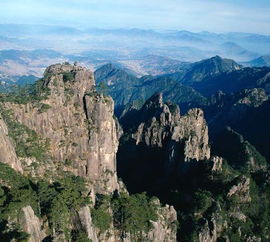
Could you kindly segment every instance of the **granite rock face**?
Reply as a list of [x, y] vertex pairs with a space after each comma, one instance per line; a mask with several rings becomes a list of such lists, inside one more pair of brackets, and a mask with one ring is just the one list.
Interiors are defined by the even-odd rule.
[[76, 215], [73, 219], [73, 226], [78, 230], [82, 230], [86, 232], [88, 238], [92, 240], [90, 241], [97, 242], [98, 242], [97, 232], [95, 228], [94, 227], [91, 216], [91, 214], [90, 210], [88, 206], [83, 206], [78, 212], [77, 217]]
[[23, 171], [20, 160], [17, 157], [13, 142], [8, 135], [8, 129], [0, 114], [0, 162], [6, 163], [7, 164], [13, 168], [15, 170], [22, 173]]
[[179, 155], [183, 156], [183, 161], [186, 162], [194, 160], [197, 161], [208, 159], [210, 158], [210, 150], [208, 142], [209, 141], [208, 132], [208, 128], [201, 109], [190, 109], [187, 114], [183, 116], [180, 115], [180, 110], [178, 106], [163, 103], [162, 94], [157, 94], [152, 97], [143, 107], [139, 116], [146, 117], [144, 121], [140, 123], [137, 129], [133, 135], [133, 137], [136, 141], [136, 145], [144, 144], [149, 147], [156, 147], [164, 149], [169, 156], [165, 165], [168, 167], [173, 163], [179, 162]]
[[[48, 141], [48, 148], [46, 157], [47, 163], [33, 159], [37, 163], [38, 169], [44, 169], [43, 175], [47, 173], [48, 166], [57, 173], [59, 171], [68, 171], [85, 179], [89, 187], [88, 191], [94, 206], [95, 202], [95, 194], [103, 194], [110, 195], [116, 190], [125, 190], [124, 186], [118, 181], [116, 169], [116, 154], [118, 149], [119, 139], [123, 131], [117, 120], [113, 117], [114, 109], [114, 103], [111, 98], [96, 92], [92, 73], [83, 67], [67, 64], [57, 64], [47, 68], [42, 79], [41, 89], [47, 93], [44, 99], [23, 104], [8, 102], [3, 103], [4, 108], [12, 111], [14, 119], [37, 133], [38, 137]], [[70, 229], [77, 231], [83, 231], [91, 241], [121, 241], [120, 232], [112, 224], [110, 230], [103, 234], [93, 225], [90, 207], [84, 205], [71, 215]], [[176, 228], [175, 223], [177, 219], [176, 212], [173, 207], [166, 206], [162, 207], [159, 202], [157, 206], [159, 219], [153, 223], [153, 228], [149, 233], [145, 234], [146, 238], [152, 241], [176, 241]], [[68, 241], [65, 234], [61, 232], [55, 234], [43, 229], [48, 220], [45, 216], [41, 220], [35, 215], [31, 206], [22, 207], [22, 215], [18, 221], [24, 231], [30, 235], [30, 242], [42, 241], [47, 236], [52, 236], [54, 241]], [[16, 170], [22, 172], [24, 168], [20, 164], [20, 159], [16, 157], [15, 145], [8, 135], [8, 129], [4, 121], [0, 118], [0, 155], [1, 161], [6, 163]], [[169, 114], [169, 109], [161, 101], [160, 106], [164, 111], [159, 120], [165, 125], [170, 125], [180, 117]], [[161, 146], [165, 135], [161, 129], [159, 138]], [[23, 160], [31, 165], [32, 159], [27, 157]], [[132, 241], [131, 236], [127, 236], [124, 241]], [[166, 134], [171, 137], [173, 129]], [[52, 176], [50, 182], [54, 181]], [[158, 142], [150, 141], [154, 144]]]
[[200, 109], [192, 109], [186, 115], [181, 117], [179, 122], [175, 128], [172, 136], [172, 140], [179, 141], [185, 139], [185, 161], [188, 161], [194, 159], [197, 161], [211, 158], [210, 157], [210, 149], [208, 143], [209, 139], [208, 134], [208, 128], [206, 122], [204, 118], [203, 111]]
[[87, 178], [92, 181], [96, 192], [111, 192], [119, 188], [116, 173], [116, 154], [118, 146], [118, 135], [117, 124], [113, 117], [113, 110], [114, 104], [112, 98], [104, 96], [95, 92], [93, 74], [85, 68], [67, 64], [57, 64], [47, 68], [44, 74], [43, 88], [49, 88], [49, 96], [40, 103], [48, 108], [44, 111], [40, 109], [40, 105], [30, 103], [23, 105], [7, 103], [6, 108], [12, 109], [16, 120], [38, 133], [41, 137], [49, 140], [50, 146], [49, 152], [55, 165], [72, 172], [77, 175]]
[[144, 143], [148, 146], [152, 146], [163, 147], [168, 138], [172, 141], [184, 143], [184, 150], [185, 162], [194, 159], [197, 161], [210, 158], [210, 149], [208, 143], [208, 128], [201, 109], [191, 109], [186, 115], [182, 116], [180, 114], [179, 106], [172, 106], [163, 103], [162, 94], [158, 94], [153, 96], [142, 108], [140, 116], [145, 116], [144, 113], [154, 115], [147, 120], [146, 118], [139, 126], [137, 130], [133, 136], [136, 140], [136, 144]]
[[212, 170], [213, 172], [217, 172], [222, 171], [222, 166], [224, 161], [222, 157], [217, 156], [213, 156], [212, 158], [211, 156], [211, 160]]
[[23, 230], [29, 234], [30, 235], [29, 242], [36, 242], [41, 241], [46, 237], [46, 233], [43, 231], [42, 230], [42, 223], [40, 219], [35, 215], [33, 210], [31, 206], [27, 206], [23, 208], [22, 209], [22, 215], [19, 221], [22, 226]]
[[246, 203], [251, 202], [250, 191], [250, 178], [243, 176], [241, 177], [240, 177], [238, 182], [230, 188], [229, 193], [228, 191], [227, 197], [231, 197], [236, 196], [239, 198], [239, 202], [244, 203]]
[[[112, 223], [109, 231], [102, 232], [97, 228], [93, 224], [91, 216], [91, 211], [87, 205], [79, 210], [77, 215], [73, 217], [73, 227], [77, 230], [81, 230], [86, 232], [88, 238], [94, 242], [103, 241], [111, 242], [118, 241], [132, 242], [133, 240], [128, 232], [123, 239], [121, 235], [121, 231], [117, 230]], [[172, 242], [176, 241], [176, 227], [177, 215], [175, 209], [171, 206], [165, 205], [167, 206], [162, 207], [159, 201], [157, 199], [158, 213], [158, 219], [155, 223], [154, 221], [151, 222], [153, 227], [148, 233], [144, 234], [145, 239], [148, 241], [159, 242], [161, 241]]]
[[155, 194], [159, 192], [158, 186], [162, 186], [165, 191], [168, 186], [174, 185], [179, 179], [183, 179], [183, 174], [187, 174], [188, 170], [202, 162], [210, 158], [210, 152], [208, 132], [208, 128], [201, 109], [190, 109], [187, 114], [181, 116], [179, 107], [171, 103], [164, 103], [162, 94], [155, 94], [146, 102], [140, 110], [136, 112], [130, 123], [130, 127], [126, 127], [125, 133], [122, 139], [118, 154], [118, 169], [119, 175], [133, 192], [151, 191]]
[[252, 89], [246, 89], [241, 92], [239, 96], [240, 96], [239, 99], [235, 105], [240, 105], [242, 104], [253, 107], [258, 107], [268, 100], [269, 98], [267, 94], [264, 89], [260, 88], [256, 88]]
[[199, 241], [202, 242], [215, 242], [217, 241], [220, 234], [227, 226], [227, 224], [226, 220], [224, 220], [221, 214], [221, 209], [218, 204], [215, 212], [211, 214], [210, 218], [206, 219], [204, 219], [204, 224], [201, 229], [201, 230], [198, 234]]
[[177, 220], [177, 214], [174, 208], [171, 206], [166, 205], [166, 206], [160, 209], [159, 214], [159, 220], [156, 222], [152, 222], [153, 226], [153, 229], [149, 232], [147, 238], [148, 236], [149, 241], [157, 242], [162, 241], [171, 242], [176, 241], [176, 232], [177, 228], [175, 223]]

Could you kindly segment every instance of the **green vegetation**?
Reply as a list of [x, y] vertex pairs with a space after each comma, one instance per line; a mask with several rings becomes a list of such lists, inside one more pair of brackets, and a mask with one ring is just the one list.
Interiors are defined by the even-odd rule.
[[[9, 219], [18, 217], [22, 208], [29, 205], [33, 208], [36, 215], [40, 217], [46, 216], [49, 222], [49, 226], [52, 231], [65, 233], [66, 238], [70, 238], [71, 236], [70, 226], [71, 216], [74, 212], [79, 210], [83, 206], [87, 205], [91, 202], [85, 194], [86, 191], [84, 181], [82, 178], [71, 175], [67, 172], [63, 177], [59, 177], [55, 182], [49, 183], [46, 181], [39, 181], [35, 182], [19, 174], [7, 165], [0, 163], [0, 178], [1, 182], [0, 191], [0, 238], [18, 238], [18, 236], [25, 239], [27, 235], [21, 231], [17, 224], [12, 231], [6, 234], [7, 226]], [[4, 241], [10, 241], [9, 239]]]
[[38, 108], [38, 112], [41, 113], [45, 112], [52, 107], [48, 104], [45, 104], [40, 102], [35, 106]]
[[16, 218], [20, 212], [21, 208], [30, 205], [33, 209], [37, 211], [37, 197], [35, 193], [32, 188], [32, 184], [29, 180], [22, 176], [16, 173], [13, 169], [6, 165], [0, 162], [0, 179], [1, 183], [0, 190], [0, 238], [4, 241], [11, 241], [11, 239], [15, 239], [18, 241], [27, 241], [28, 235], [21, 230], [20, 226], [16, 223], [12, 223], [11, 229], [7, 227], [8, 223], [8, 219], [12, 218]]
[[[47, 218], [51, 234], [60, 232], [65, 234], [65, 238], [75, 241], [88, 241], [86, 234], [82, 231], [71, 231], [71, 217], [82, 207], [90, 204], [90, 201], [86, 194], [85, 184], [83, 178], [66, 173], [61, 177], [57, 178], [54, 182], [50, 183], [44, 180], [39, 180], [35, 181], [21, 175], [5, 164], [0, 163], [0, 178], [1, 182], [0, 191], [0, 238], [16, 238], [20, 241], [24, 241], [28, 235], [21, 230], [18, 224], [15, 224], [13, 230], [6, 234], [9, 218], [17, 218], [21, 213], [22, 208], [30, 205], [38, 217]], [[96, 204], [91, 213], [94, 225], [103, 233], [107, 231], [112, 224], [120, 231], [123, 239], [129, 232], [134, 240], [143, 239], [143, 237], [152, 227], [150, 222], [158, 219], [156, 203], [144, 193], [132, 195], [123, 194], [111, 196], [98, 195]]]
[[26, 126], [15, 121], [13, 117], [13, 111], [4, 109], [2, 105], [0, 105], [0, 113], [8, 128], [8, 133], [10, 137], [14, 140], [16, 153], [20, 157], [34, 157], [39, 161], [45, 160], [45, 156], [49, 145], [47, 140], [45, 141], [40, 138], [35, 131], [34, 131], [30, 129]]
[[[110, 197], [108, 196], [99, 196], [95, 207], [92, 211], [92, 215], [93, 223], [99, 228], [102, 233], [109, 229], [112, 222], [115, 228], [116, 228], [120, 231], [122, 239], [124, 239], [128, 233], [129, 233], [134, 240], [143, 239], [143, 237], [152, 227], [151, 221], [157, 221], [158, 217], [157, 212], [157, 206], [154, 200], [149, 198], [145, 193], [132, 195], [124, 194], [124, 193], [119, 195]], [[112, 211], [110, 212], [109, 208], [112, 208]]]
[[106, 83], [107, 82], [100, 82], [96, 87], [97, 92], [101, 94], [105, 94], [103, 95], [107, 96], [110, 88], [109, 87]]
[[92, 242], [92, 240], [88, 239], [87, 234], [85, 232], [81, 231], [77, 232], [79, 231], [72, 231], [72, 241], [81, 242]]
[[33, 185], [32, 181], [20, 175], [7, 165], [0, 162], [0, 181], [1, 179], [0, 199], [1, 205], [5, 205], [0, 207], [0, 219], [6, 219], [11, 216], [16, 216], [17, 212], [23, 207], [29, 205], [36, 211], [38, 210], [37, 200], [37, 196], [33, 189]]
[[22, 230], [19, 224], [15, 223], [9, 224], [9, 226], [7, 229], [7, 222], [5, 221], [1, 221], [0, 219], [0, 235], [1, 241], [15, 241], [13, 240], [20, 242], [28, 242], [30, 235], [23, 231]]
[[199, 190], [194, 194], [194, 198], [193, 200], [194, 202], [193, 207], [194, 211], [198, 212], [203, 214], [212, 204], [212, 194], [208, 191], [204, 191]]
[[[207, 221], [207, 226], [211, 229], [216, 229], [212, 226], [214, 220], [217, 225], [223, 227], [223, 230], [219, 235], [218, 241], [226, 241], [226, 237], [233, 241], [246, 241], [248, 237], [255, 237], [260, 238], [264, 241], [268, 241], [268, 237], [270, 233], [270, 186], [269, 177], [270, 171], [261, 170], [255, 173], [252, 173], [245, 169], [236, 170], [229, 165], [225, 160], [222, 167], [222, 171], [217, 172], [213, 172], [208, 162], [203, 162], [189, 171], [188, 176], [192, 178], [189, 183], [185, 183], [180, 189], [166, 196], [171, 198], [170, 203], [174, 205], [178, 212], [178, 219], [180, 224], [179, 229], [179, 233], [183, 241], [198, 241], [198, 236]], [[248, 191], [240, 191], [229, 197], [228, 193], [233, 186], [242, 184], [243, 179], [249, 179]], [[226, 223], [228, 226], [222, 226]]]
[[110, 228], [111, 223], [112, 221], [112, 217], [109, 211], [110, 205], [110, 197], [108, 196], [100, 195], [97, 200], [95, 207], [91, 210], [91, 214], [93, 221], [94, 225], [103, 233]]
[[3, 102], [10, 102], [18, 104], [36, 103], [37, 103], [43, 100], [47, 99], [50, 93], [50, 89], [48, 87], [44, 86], [44, 79], [39, 79], [41, 80], [37, 80], [34, 84], [32, 84], [21, 86], [14, 86], [9, 92], [3, 93], [0, 94], [0, 101]]
[[64, 72], [62, 73], [63, 77], [63, 81], [66, 82], [74, 81], [75, 78], [74, 73], [70, 72]]
[[151, 199], [144, 193], [140, 194], [137, 194], [129, 196], [126, 194], [121, 194], [118, 198], [114, 198], [112, 201], [113, 216], [114, 222], [115, 227], [121, 231], [124, 237], [127, 232], [130, 233], [132, 238], [142, 239], [143, 235], [143, 232], [148, 232], [152, 227], [151, 221], [156, 221], [158, 218], [157, 211], [157, 207], [155, 204], [154, 200]]

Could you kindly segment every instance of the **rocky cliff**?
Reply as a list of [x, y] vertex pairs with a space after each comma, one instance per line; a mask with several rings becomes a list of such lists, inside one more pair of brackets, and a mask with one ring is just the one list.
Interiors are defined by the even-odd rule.
[[[0, 238], [6, 241], [19, 240], [40, 241], [156, 241], [214, 241], [269, 241], [269, 200], [270, 174], [267, 160], [242, 135], [230, 129], [211, 143], [208, 136], [208, 127], [202, 110], [198, 108], [191, 109], [185, 114], [180, 114], [180, 107], [170, 102], [164, 102], [162, 94], [155, 94], [138, 109], [127, 108], [120, 120], [123, 125], [123, 130], [113, 114], [114, 104], [111, 98], [96, 91], [92, 73], [85, 68], [65, 63], [51, 66], [46, 69], [44, 78], [29, 88], [0, 95], [0, 109], [1, 113], [0, 126]], [[233, 109], [240, 110], [253, 110], [262, 109], [261, 114], [267, 114], [268, 97], [266, 90], [256, 88], [244, 90], [236, 94], [226, 94], [220, 93], [210, 101], [219, 110]], [[118, 180], [117, 173], [123, 179], [124, 184]]]
[[106, 97], [95, 92], [93, 76], [91, 72], [84, 68], [71, 65], [63, 65], [57, 64], [47, 68], [44, 74], [43, 87], [49, 90], [47, 98], [38, 104], [34, 103], [20, 104], [6, 103], [6, 108], [13, 110], [14, 118], [19, 122], [25, 125], [36, 132], [42, 137], [49, 140], [49, 153], [56, 166], [61, 166], [77, 175], [87, 178], [92, 181], [97, 192], [111, 192], [119, 188], [116, 173], [116, 153], [118, 146], [118, 135], [116, 126], [116, 122], [113, 117], [113, 102], [110, 97]]
[[[173, 179], [179, 176], [187, 167], [195, 162], [206, 160], [210, 158], [210, 150], [208, 142], [208, 129], [201, 109], [192, 109], [185, 115], [181, 116], [179, 106], [163, 102], [162, 94], [155, 94], [149, 99], [139, 111], [135, 113], [130, 123], [130, 127], [126, 127], [128, 131], [124, 136], [118, 153], [119, 161], [119, 169], [120, 175], [123, 175], [124, 180], [133, 186], [132, 184], [140, 184], [142, 190], [148, 186], [153, 187], [163, 179]], [[139, 180], [136, 174], [141, 173]], [[164, 185], [164, 181], [161, 183]]]
[[[0, 210], [0, 235], [7, 239], [21, 237], [33, 242], [45, 240], [54, 241], [133, 241], [140, 233], [145, 238], [155, 241], [176, 241], [176, 212], [173, 207], [163, 206], [159, 203], [153, 204], [144, 197], [148, 209], [152, 211], [153, 221], [147, 219], [147, 215], [140, 215], [145, 220], [135, 232], [120, 225], [126, 221], [114, 220], [119, 208], [114, 206], [122, 196], [119, 192], [125, 191], [122, 184], [118, 181], [116, 169], [116, 153], [118, 149], [118, 143], [122, 130], [118, 122], [114, 117], [114, 101], [109, 97], [96, 92], [93, 74], [85, 68], [65, 63], [51, 66], [47, 68], [44, 74], [44, 78], [39, 81], [27, 92], [26, 97], [6, 95], [1, 97], [1, 114], [5, 117], [0, 119], [0, 153], [1, 162], [8, 164], [13, 170], [4, 166], [0, 173], [0, 179], [2, 183], [0, 189], [0, 203], [6, 204]], [[106, 196], [110, 201], [105, 209], [99, 207], [98, 196]], [[138, 197], [135, 204], [130, 197], [130, 206], [124, 209], [135, 209], [140, 207], [137, 203], [142, 202]], [[122, 238], [123, 227], [126, 235]], [[114, 198], [114, 194], [118, 194], [119, 199]], [[22, 175], [17, 174], [14, 170], [19, 171]], [[13, 207], [12, 214], [9, 207]]]
[[[131, 110], [127, 112], [123, 118], [125, 122], [125, 131], [120, 143], [120, 148], [118, 154], [118, 170], [129, 190], [134, 192], [147, 191], [161, 198], [163, 202], [171, 204], [177, 209], [179, 222], [181, 221], [178, 237], [178, 241], [216, 241], [223, 240], [232, 241], [260, 239], [262, 234], [251, 232], [254, 227], [250, 224], [245, 227], [242, 223], [248, 223], [254, 220], [252, 209], [256, 210], [259, 215], [262, 208], [267, 202], [263, 198], [266, 184], [270, 184], [263, 177], [267, 177], [268, 167], [266, 159], [247, 141], [239, 134], [230, 129], [212, 144], [212, 150], [210, 150], [208, 130], [203, 111], [197, 108], [189, 110], [185, 115], [181, 115], [179, 107], [171, 103], [164, 103], [162, 94], [155, 94], [137, 111]], [[259, 89], [245, 90], [239, 94], [237, 105], [245, 105], [253, 107], [262, 105], [268, 99], [264, 91]], [[263, 200], [262, 204], [258, 206], [257, 202], [259, 197]]]
[[0, 162], [2, 162], [8, 164], [15, 170], [21, 172], [23, 172], [23, 170], [20, 162], [16, 154], [13, 141], [11, 139], [8, 135], [8, 130], [7, 126], [1, 116], [0, 114]]
[[[203, 111], [199, 109], [195, 109], [189, 110], [187, 114], [183, 116], [180, 115], [180, 110], [178, 106], [163, 103], [163, 99], [162, 94], [156, 94], [149, 99], [137, 115], [143, 119], [132, 137], [136, 140], [136, 144], [144, 143], [149, 146], [163, 147], [168, 142], [167, 138], [174, 142], [183, 142], [184, 148], [184, 156], [185, 161], [191, 160], [193, 159], [198, 161], [210, 158], [210, 149], [208, 143], [208, 129], [203, 115]], [[150, 117], [152, 113], [153, 117]]]

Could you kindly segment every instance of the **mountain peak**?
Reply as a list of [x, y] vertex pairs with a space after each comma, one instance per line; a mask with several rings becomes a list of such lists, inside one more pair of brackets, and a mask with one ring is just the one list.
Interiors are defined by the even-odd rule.
[[183, 79], [183, 82], [188, 82], [186, 83], [193, 82], [199, 82], [206, 78], [208, 78], [215, 75], [226, 72], [230, 72], [233, 71], [238, 70], [243, 67], [242, 66], [236, 63], [234, 60], [228, 59], [223, 58], [217, 55], [216, 56], [194, 63], [190, 70], [186, 73]]
[[72, 92], [76, 93], [80, 96], [83, 96], [86, 91], [91, 90], [94, 85], [94, 81], [93, 74], [91, 71], [84, 67], [78, 66], [75, 64], [73, 65], [66, 62], [65, 63], [52, 65], [47, 68], [44, 73], [43, 83], [43, 87], [47, 87], [51, 89], [51, 94], [58, 97], [60, 92], [67, 93], [66, 89], [67, 90], [72, 90]]
[[223, 59], [221, 56], [217, 55], [210, 58], [212, 60], [217, 60], [222, 61]]
[[265, 55], [267, 56], [262, 56], [258, 58], [254, 59], [247, 63], [251, 66], [258, 67], [269, 66], [270, 64], [270, 55]]
[[99, 68], [103, 68], [106, 69], [104, 68], [109, 69], [118, 69], [116, 65], [112, 63], [108, 63], [104, 65]]

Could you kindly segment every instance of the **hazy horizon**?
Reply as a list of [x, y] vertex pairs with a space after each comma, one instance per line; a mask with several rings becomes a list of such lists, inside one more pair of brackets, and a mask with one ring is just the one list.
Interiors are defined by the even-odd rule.
[[77, 1], [73, 0], [51, 0], [45, 1], [23, 0], [15, 0], [11, 1], [3, 0], [0, 4], [1, 9], [4, 9], [0, 21], [1, 24], [32, 24], [53, 25], [68, 26], [82, 29], [89, 28], [114, 29], [130, 29], [134, 28], [145, 29], [150, 29], [158, 31], [175, 30], [186, 30], [192, 32], [197, 32], [206, 31], [218, 33], [238, 32], [264, 34], [270, 35], [270, 2], [266, 0], [255, 1], [249, 0], [222, 0], [218, 1], [210, 0], [200, 1], [196, 0], [192, 0], [188, 2], [181, 0], [150, 0], [146, 2], [141, 1], [121, 0], [112, 1], [106, 0], [94, 0], [90, 1], [82, 0]]
[[187, 32], [194, 33], [198, 34], [203, 33], [222, 34], [236, 33], [247, 34], [255, 34], [267, 36], [270, 36], [270, 32], [269, 34], [260, 33], [258, 32], [238, 31], [210, 31], [203, 29], [199, 31], [194, 31], [187, 29], [169, 29], [163, 28], [165, 29], [157, 28], [153, 28], [133, 27], [96, 27], [92, 26], [90, 27], [86, 27], [75, 25], [69, 24], [71, 25], [57, 24], [45, 24], [39, 23], [41, 24], [35, 23], [4, 23], [0, 22], [0, 25], [29, 26], [36, 26], [53, 27], [57, 27], [70, 28], [82, 31], [89, 30], [109, 30], [107, 31], [114, 30], [136, 30], [149, 31], [153, 31], [159, 33], [166, 33], [183, 32]]

